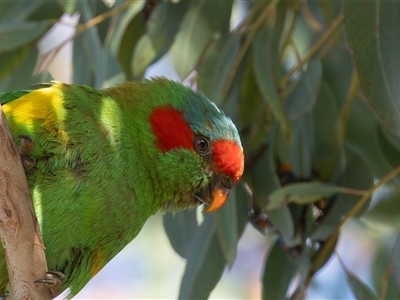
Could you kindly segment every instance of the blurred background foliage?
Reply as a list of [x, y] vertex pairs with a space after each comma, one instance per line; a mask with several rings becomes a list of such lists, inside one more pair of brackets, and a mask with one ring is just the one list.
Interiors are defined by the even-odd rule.
[[[303, 299], [318, 280], [333, 280], [331, 275], [315, 279], [333, 257], [338, 260], [345, 279], [328, 298], [341, 296], [340, 290], [349, 289], [355, 299], [400, 299], [400, 190], [399, 186], [400, 158], [400, 40], [397, 35], [400, 24], [400, 2], [376, 1], [253, 1], [249, 0], [191, 1], [186, 0], [108, 1], [95, 0], [65, 1], [21, 1], [0, 1], [0, 91], [32, 88], [33, 84], [54, 79], [63, 71], [69, 74], [65, 81], [101, 88], [129, 80], [141, 80], [150, 66], [168, 56], [182, 82], [200, 90], [231, 117], [239, 129], [246, 157], [244, 177], [232, 193], [227, 204], [218, 212], [201, 217], [193, 211], [163, 217], [164, 227], [173, 249], [187, 261], [179, 292], [179, 299], [208, 298], [225, 270], [234, 264], [239, 241], [248, 223], [259, 231], [259, 239], [266, 240], [265, 259], [258, 262], [262, 267], [260, 296], [265, 299]], [[374, 236], [370, 245], [354, 247], [344, 244], [338, 251], [337, 240], [355, 233]], [[54, 30], [55, 24], [67, 26], [72, 34], [59, 37], [62, 41], [53, 47], [43, 47], [43, 39]], [[69, 72], [51, 64], [67, 45], [72, 45], [72, 59]], [[361, 275], [345, 264], [342, 255], [354, 257], [369, 257], [368, 267]], [[349, 222], [363, 230], [350, 231]]]

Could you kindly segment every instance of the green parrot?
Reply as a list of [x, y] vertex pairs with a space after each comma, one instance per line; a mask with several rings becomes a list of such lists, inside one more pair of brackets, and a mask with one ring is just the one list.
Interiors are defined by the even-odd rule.
[[[227, 199], [229, 192], [242, 176], [244, 165], [244, 156], [237, 129], [230, 119], [202, 94], [178, 83], [161, 77], [141, 82], [131, 82], [101, 90], [82, 85], [71, 85], [55, 81], [36, 90], [0, 93], [0, 101], [14, 137], [23, 133], [34, 139], [36, 146], [30, 154], [36, 161], [35, 166], [26, 172], [35, 210], [45, 245], [45, 252], [49, 269], [65, 274], [59, 292], [70, 288], [69, 298], [77, 294], [88, 282], [99, 271], [137, 235], [148, 218], [160, 210], [176, 212], [204, 204], [208, 213], [222, 206]], [[5, 290], [8, 280], [5, 259], [0, 248], [0, 293]]]

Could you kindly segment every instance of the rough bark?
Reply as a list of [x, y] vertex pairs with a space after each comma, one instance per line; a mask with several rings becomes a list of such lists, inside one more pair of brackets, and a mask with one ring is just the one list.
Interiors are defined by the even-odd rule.
[[47, 266], [45, 258], [44, 247], [37, 220], [34, 211], [23, 166], [16, 146], [14, 142], [4, 115], [0, 105], [0, 236], [6, 258], [11, 291], [8, 299], [51, 299], [51, 294], [49, 289], [43, 284], [34, 284], [34, 280], [45, 277]]

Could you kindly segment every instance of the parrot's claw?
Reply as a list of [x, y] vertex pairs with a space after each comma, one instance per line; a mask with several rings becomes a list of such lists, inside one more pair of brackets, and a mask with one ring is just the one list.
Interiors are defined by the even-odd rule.
[[36, 164], [36, 159], [33, 157], [28, 156], [33, 150], [35, 147], [35, 143], [34, 139], [27, 135], [23, 134], [20, 134], [16, 136], [17, 138], [21, 139], [21, 142], [19, 148], [18, 146], [18, 151], [22, 160], [23, 165], [25, 170], [27, 171], [33, 168]]
[[21, 157], [26, 157], [29, 153], [30, 155], [31, 151], [35, 148], [35, 142], [33, 138], [27, 135], [23, 134], [20, 134], [16, 136], [17, 138], [21, 139], [21, 143], [19, 147], [18, 148], [19, 154], [20, 152]]
[[26, 157], [22, 158], [22, 160], [23, 166], [26, 171], [28, 171], [33, 168], [36, 164], [36, 159], [33, 157]]
[[54, 271], [47, 271], [45, 275], [45, 278], [41, 278], [34, 281], [34, 283], [42, 283], [46, 285], [51, 291], [51, 292], [54, 297], [58, 295], [61, 291], [61, 287], [63, 282], [65, 278], [65, 276], [62, 272]]

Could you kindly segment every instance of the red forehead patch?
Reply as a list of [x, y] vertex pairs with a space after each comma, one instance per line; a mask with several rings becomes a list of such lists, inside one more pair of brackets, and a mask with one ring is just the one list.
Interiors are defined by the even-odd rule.
[[182, 112], [177, 110], [170, 106], [161, 107], [155, 108], [150, 117], [150, 122], [152, 129], [153, 133], [156, 138], [156, 146], [161, 150], [165, 152], [175, 148], [184, 148], [191, 149], [193, 146], [193, 141], [194, 135], [188, 124], [185, 119]]
[[218, 140], [213, 143], [212, 150], [215, 163], [218, 169], [219, 170], [227, 175], [231, 176], [237, 183], [244, 172], [244, 155], [241, 147], [237, 145], [234, 141]]

